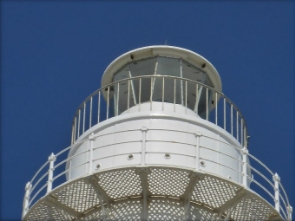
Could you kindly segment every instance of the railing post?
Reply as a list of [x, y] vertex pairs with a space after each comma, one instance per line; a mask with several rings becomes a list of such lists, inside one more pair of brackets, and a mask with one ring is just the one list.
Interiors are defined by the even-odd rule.
[[82, 129], [82, 133], [86, 132], [85, 131], [85, 127], [86, 113], [86, 104], [84, 101], [83, 110], [83, 120]]
[[224, 99], [223, 102], [224, 100], [223, 105], [223, 109], [224, 107], [223, 114], [224, 114], [223, 118], [224, 126], [224, 130], [226, 130], [226, 101], [225, 97], [222, 98]]
[[29, 181], [26, 185], [25, 190], [25, 195], [23, 203], [23, 210], [22, 217], [24, 217], [28, 211], [29, 207], [30, 194], [31, 194], [32, 185]]
[[93, 147], [94, 133], [92, 133], [89, 137], [89, 142], [88, 140], [89, 144], [89, 162], [88, 173], [91, 174], [92, 174], [93, 156]]
[[288, 220], [291, 221], [292, 219], [292, 209], [293, 211], [292, 206], [288, 205], [290, 206], [287, 206], [287, 208]]
[[142, 78], [139, 78], [139, 89], [138, 102], [139, 106], [138, 104], [139, 110], [140, 112], [141, 110], [141, 98], [142, 84]]
[[148, 128], [145, 126], [144, 125], [141, 129], [142, 133], [142, 142], [141, 157], [141, 165], [143, 166], [145, 165], [145, 161], [146, 147], [146, 136]]
[[275, 175], [273, 177], [274, 184], [275, 188], [274, 187], [275, 195], [275, 208], [279, 213], [280, 211], [280, 207], [279, 194], [280, 196], [279, 191], [279, 186], [280, 178], [278, 174], [276, 172]]
[[164, 79], [165, 79], [163, 76], [162, 81], [162, 111], [164, 111], [164, 95], [165, 97], [164, 93], [165, 87]]
[[120, 85], [121, 84], [117, 83], [117, 88], [116, 103], [116, 108], [115, 106], [116, 110], [115, 108], [116, 111], [115, 116], [118, 116], [119, 114], [119, 97], [120, 93], [119, 95], [120, 89]]
[[208, 96], [209, 98], [208, 93], [208, 87], [206, 87], [206, 119], [208, 122], [209, 118], [209, 105], [208, 98], [209, 100]]
[[201, 132], [197, 131], [195, 134], [196, 140], [195, 157], [195, 169], [198, 170], [199, 170], [200, 166], [200, 140], [202, 135]]
[[[109, 113], [110, 99], [110, 86], [108, 86], [107, 91], [107, 104], [106, 115], [106, 119], [110, 118], [109, 117]], [[128, 82], [128, 105], [129, 103], [129, 80]], [[128, 108], [129, 110], [129, 105]]]
[[245, 146], [241, 151], [242, 151], [242, 160], [243, 166], [242, 164], [243, 178], [243, 184], [246, 188], [247, 186], [247, 168], [248, 164], [247, 163], [248, 150]]
[[50, 191], [51, 193], [52, 188], [53, 176], [54, 167], [54, 163], [56, 159], [56, 156], [52, 153], [49, 157], [48, 159], [49, 163], [48, 179], [47, 184], [47, 195]]

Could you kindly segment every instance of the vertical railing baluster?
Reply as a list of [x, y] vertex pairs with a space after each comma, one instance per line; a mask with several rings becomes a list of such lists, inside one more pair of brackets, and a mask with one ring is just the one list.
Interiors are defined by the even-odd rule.
[[85, 124], [86, 110], [86, 104], [84, 101], [83, 110], [83, 127], [82, 130], [84, 134], [85, 131]]
[[152, 104], [153, 90], [153, 77], [151, 77], [151, 82], [150, 95], [150, 111], [152, 111]]
[[[135, 93], [134, 84], [133, 80], [131, 80], [131, 89], [133, 100], [133, 104], [136, 105], [137, 104], [136, 99]], [[129, 68], [129, 78], [132, 78], [132, 76]]]
[[236, 117], [236, 137], [239, 142], [239, 113], [236, 109], [237, 116]]
[[130, 80], [128, 80], [127, 85], [128, 89], [127, 87], [127, 110], [129, 110], [130, 104]]
[[[180, 84], [181, 96], [181, 105], [183, 106], [184, 105], [184, 101], [182, 100], [184, 100], [183, 89], [183, 80], [180, 80]], [[182, 62], [182, 61], [180, 58], [180, 77], [183, 78]]]
[[174, 109], [174, 113], [176, 110], [176, 79], [174, 79], [174, 90], [173, 97]]
[[217, 126], [218, 122], [218, 108], [217, 104], [219, 103], [217, 103], [218, 95], [217, 97], [217, 92], [215, 92], [215, 123]]
[[47, 195], [50, 191], [51, 193], [52, 187], [53, 179], [54, 163], [56, 159], [56, 156], [52, 153], [49, 157], [48, 159], [49, 163], [48, 177], [47, 186]]
[[231, 104], [231, 116], [230, 120], [231, 122], [230, 121], [231, 125], [231, 135], [233, 135], [233, 104]]
[[199, 101], [199, 93], [198, 95], [199, 91], [199, 85], [197, 82], [196, 87], [196, 99], [195, 108], [194, 108], [197, 115], [198, 113], [198, 107], [199, 103], [198, 105]]
[[74, 143], [76, 141], [77, 137], [77, 116], [75, 116], [74, 121]]
[[243, 129], [244, 137], [244, 146], [247, 147], [248, 147], [247, 134], [247, 130], [245, 126], [245, 124]]
[[72, 127], [72, 131], [71, 140], [71, 144], [75, 143], [74, 142], [74, 123], [73, 121]]
[[76, 138], [79, 138], [80, 134], [80, 128], [81, 114], [81, 109], [79, 109], [78, 118], [78, 137]]
[[278, 174], [276, 172], [275, 175], [273, 177], [274, 184], [275, 200], [274, 199], [275, 204], [275, 208], [278, 213], [280, 213], [280, 203], [279, 194], [280, 196], [279, 190], [279, 186], [280, 178]]
[[26, 185], [25, 190], [25, 194], [23, 204], [23, 208], [22, 217], [24, 217], [27, 213], [29, 209], [29, 205], [30, 197], [32, 186], [31, 182], [28, 182]]
[[139, 111], [141, 111], [141, 97], [142, 83], [142, 78], [139, 78]]
[[164, 89], [165, 85], [164, 84], [164, 79], [165, 79], [163, 76], [162, 81], [162, 111], [164, 111]]
[[98, 116], [97, 114], [98, 122], [97, 123], [101, 122], [100, 121], [100, 109], [101, 101], [100, 103], [101, 99], [100, 96], [101, 98], [101, 92], [99, 89], [98, 96]]
[[206, 86], [206, 120], [208, 120], [209, 116], [209, 111], [208, 108], [209, 110], [208, 96], [208, 89]]
[[91, 95], [90, 100], [90, 104], [89, 119], [89, 128], [93, 127], [92, 126], [92, 108], [93, 102], [93, 98]]
[[185, 82], [185, 114], [187, 114], [187, 79]]
[[240, 127], [241, 125], [240, 130], [241, 135], [240, 133], [241, 140], [240, 144], [241, 142], [241, 146], [244, 146], [243, 135], [243, 119], [241, 115], [241, 122]]
[[244, 119], [242, 119], [241, 122], [241, 130], [240, 128], [241, 134], [241, 142], [242, 146], [245, 146], [245, 137], [243, 136], [244, 134], [243, 133], [244, 123]]
[[224, 102], [224, 130], [226, 130], [226, 99], [227, 98], [223, 97], [224, 101], [223, 104]]
[[107, 91], [107, 108], [106, 113], [107, 111], [106, 116], [107, 114], [106, 119], [110, 118], [109, 117], [109, 111], [110, 97], [110, 86], [108, 86]]
[[120, 84], [118, 81], [117, 85], [117, 89], [116, 104], [116, 116], [120, 115], [119, 114], [119, 107], [118, 109], [119, 105], [119, 97], [120, 93], [119, 95], [120, 88]]

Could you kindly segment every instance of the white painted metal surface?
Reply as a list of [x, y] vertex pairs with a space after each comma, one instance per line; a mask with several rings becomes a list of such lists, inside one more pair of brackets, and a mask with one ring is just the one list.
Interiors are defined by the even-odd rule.
[[240, 110], [227, 98], [221, 92], [221, 81], [218, 73], [210, 62], [194, 52], [185, 49], [168, 46], [152, 46], [134, 50], [121, 56], [109, 65], [102, 78], [102, 88], [93, 93], [80, 105], [73, 120], [72, 133], [72, 145], [56, 154], [52, 154], [27, 185], [23, 207], [23, 220], [30, 220], [130, 220], [273, 220], [292, 220], [292, 209], [278, 175], [249, 153], [247, 146], [247, 134], [246, 123]]
[[[96, 159], [92, 164], [91, 173], [95, 171], [97, 164], [103, 170], [117, 167], [147, 165], [158, 165], [187, 168], [198, 171], [200, 170], [208, 172], [231, 179], [242, 184], [242, 161], [241, 148], [237, 148], [241, 144], [227, 132], [214, 124], [199, 117], [191, 110], [187, 110], [187, 114], [184, 106], [178, 105], [174, 113], [174, 104], [165, 103], [165, 111], [161, 111], [162, 106], [162, 102], [153, 102], [153, 111], [150, 111], [150, 104], [146, 103], [141, 105], [141, 112], [138, 112], [138, 107], [136, 106], [125, 112], [112, 121], [92, 128], [84, 133], [85, 138], [91, 134], [93, 142], [93, 158]], [[81, 162], [86, 162], [89, 156], [89, 143], [84, 143], [70, 151], [69, 157], [80, 155], [70, 160], [67, 169], [72, 166], [71, 173], [68, 179], [70, 180], [86, 175], [89, 171], [89, 164], [85, 164], [80, 167]], [[249, 185], [249, 179], [246, 184]]]

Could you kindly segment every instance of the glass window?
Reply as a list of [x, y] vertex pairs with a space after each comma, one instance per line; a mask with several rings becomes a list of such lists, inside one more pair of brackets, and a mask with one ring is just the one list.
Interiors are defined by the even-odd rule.
[[[139, 100], [139, 79], [135, 80], [125, 81], [121, 82], [119, 88], [119, 95], [117, 98], [118, 90], [118, 84], [115, 85], [115, 93], [114, 100], [116, 109], [114, 110], [119, 114], [125, 111], [128, 107], [128, 101], [129, 103], [129, 108], [137, 104]], [[155, 69], [156, 57], [151, 58], [138, 61], [132, 62], [126, 65], [119, 71], [114, 75], [113, 80], [118, 81], [132, 77], [148, 75], [153, 75]], [[141, 78], [141, 103], [145, 102], [150, 100], [151, 78]], [[116, 107], [117, 102], [119, 107]], [[129, 85], [129, 90], [127, 89]], [[128, 96], [129, 93], [129, 98]]]
[[158, 62], [156, 74], [159, 75], [167, 75], [180, 77], [180, 59], [167, 57], [158, 57]]
[[[130, 63], [129, 67], [130, 67], [132, 77], [148, 75], [154, 75], [156, 60], [157, 62], [157, 57], [153, 57], [153, 58], [146, 59]], [[146, 102], [150, 100], [151, 80], [150, 78], [141, 78], [141, 99], [140, 97], [141, 103], [142, 103]], [[137, 103], [139, 100], [139, 85], [140, 81], [139, 79], [137, 80], [133, 80], [134, 92], [136, 99]]]
[[182, 63], [182, 72], [183, 78], [186, 78], [191, 80], [198, 81], [203, 83], [205, 78], [205, 73], [201, 70], [192, 65], [187, 62], [183, 60]]
[[[158, 75], [168, 75], [173, 76], [180, 77], [180, 59], [176, 58], [166, 57], [160, 57], [162, 56], [158, 57], [158, 61], [156, 73]], [[175, 102], [178, 104], [182, 103], [181, 102], [180, 84], [180, 80], [175, 80], [175, 89], [174, 86], [174, 81], [173, 79], [165, 78], [164, 83], [164, 101], [166, 102], [173, 103], [174, 101], [174, 89], [176, 92], [176, 98]], [[156, 101], [162, 101], [162, 96], [163, 90], [162, 92], [163, 79], [161, 78], [156, 78], [155, 82], [154, 83], [154, 87], [153, 100]]]
[[131, 62], [129, 65], [130, 70], [133, 77], [147, 75], [152, 75], [154, 74], [156, 59], [157, 61], [157, 57], [152, 57], [154, 58], [150, 58], [142, 60]]
[[207, 74], [206, 75], [205, 79], [204, 84], [209, 86], [212, 87], [213, 87], [213, 85]]
[[114, 75], [113, 80], [116, 81], [117, 81], [131, 77], [129, 75], [129, 66], [128, 64], [126, 65]]
[[[142, 103], [151, 101], [151, 87], [152, 89], [152, 100], [162, 102], [162, 95], [164, 95], [164, 102], [180, 104], [185, 105], [192, 110], [197, 111], [201, 117], [205, 118], [206, 112], [206, 89], [199, 85], [198, 87], [198, 91], [195, 83], [180, 79], [176, 79], [164, 78], [164, 91], [163, 88], [163, 79], [161, 76], [165, 75], [178, 77], [200, 82], [212, 87], [214, 86], [205, 72], [201, 69], [179, 58], [159, 56], [131, 62], [125, 66], [115, 74], [113, 80], [118, 81], [132, 77], [142, 76], [143, 78], [120, 82], [118, 94], [118, 86], [116, 83], [114, 94], [115, 114], [120, 114], [128, 108], [138, 104], [139, 100]], [[211, 91], [209, 89], [208, 98], [209, 111], [210, 109]], [[151, 77], [145, 78], [143, 77], [148, 75], [148, 76], [155, 75], [160, 77], [151, 79]], [[141, 81], [141, 91], [138, 89]], [[174, 93], [176, 96], [174, 99]]]

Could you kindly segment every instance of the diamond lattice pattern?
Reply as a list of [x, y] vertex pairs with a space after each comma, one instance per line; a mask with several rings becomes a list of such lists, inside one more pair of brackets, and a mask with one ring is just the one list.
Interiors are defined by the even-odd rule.
[[32, 210], [27, 220], [30, 221], [49, 220], [71, 220], [75, 217], [71, 216], [62, 210], [59, 209], [46, 204], [43, 202], [42, 202], [33, 210]]
[[151, 174], [148, 175], [149, 190], [152, 194], [157, 195], [164, 195], [175, 196], [179, 197], [180, 196], [184, 193], [187, 186], [189, 182], [189, 171], [167, 169], [155, 168], [151, 170]]
[[218, 208], [219, 207], [232, 198], [236, 195], [236, 191], [238, 190], [238, 187], [230, 184], [219, 179], [214, 178], [210, 176], [206, 176], [206, 177], [198, 182], [194, 188], [194, 190], [191, 198], [192, 200], [206, 204], [214, 208]]
[[99, 180], [99, 184], [111, 198], [116, 199], [128, 196], [140, 195], [142, 191], [141, 183], [139, 175], [135, 174], [135, 169], [129, 169], [127, 170], [120, 170], [103, 173], [98, 175]]
[[148, 211], [149, 210], [148, 216], [148, 220], [154, 220], [156, 221], [161, 220], [184, 220], [184, 209], [180, 202], [178, 201], [172, 201], [165, 199], [152, 199], [149, 205]]
[[71, 208], [79, 212], [83, 212], [88, 209], [94, 206], [99, 204], [99, 199], [98, 199], [95, 191], [91, 184], [90, 184], [83, 180], [80, 180], [76, 182], [68, 185], [52, 194], [56, 197], [59, 202], [66, 205]]

